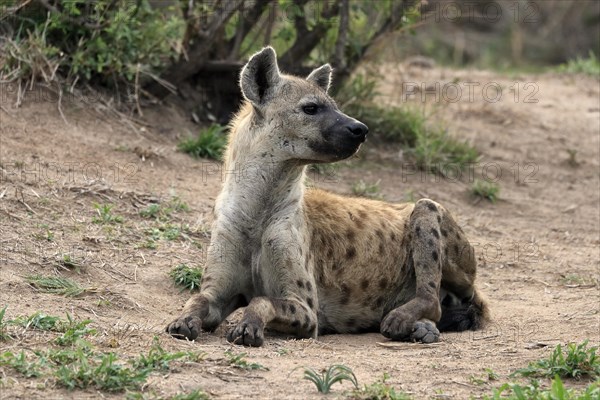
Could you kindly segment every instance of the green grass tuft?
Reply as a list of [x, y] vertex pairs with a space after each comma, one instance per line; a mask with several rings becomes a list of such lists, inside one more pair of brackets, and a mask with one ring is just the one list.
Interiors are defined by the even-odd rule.
[[200, 268], [190, 267], [185, 264], [179, 264], [170, 271], [169, 275], [177, 286], [180, 286], [184, 289], [188, 289], [191, 291], [198, 290], [200, 287], [203, 270]]
[[209, 158], [217, 160], [221, 160], [227, 143], [227, 134], [226, 136], [227, 127], [216, 124], [212, 124], [209, 128], [199, 133], [198, 137], [193, 137], [182, 140], [178, 145], [178, 147], [181, 151], [189, 154], [196, 158]]
[[596, 400], [600, 398], [600, 380], [592, 383], [582, 390], [572, 389], [566, 388], [558, 375], [550, 382], [550, 388], [542, 388], [538, 381], [531, 381], [525, 385], [507, 383], [492, 391], [492, 396], [484, 396], [483, 400]]
[[235, 354], [230, 351], [226, 351], [225, 354], [228, 359], [228, 364], [236, 368], [248, 370], [267, 370], [269, 369], [258, 363], [254, 363], [248, 362], [245, 357], [248, 354], [244, 353]]
[[397, 392], [393, 387], [386, 383], [386, 380], [390, 378], [386, 372], [381, 379], [369, 385], [365, 385], [360, 389], [356, 389], [349, 393], [348, 398], [354, 400], [408, 400], [412, 398], [405, 393]]
[[37, 312], [27, 317], [18, 317], [9, 322], [12, 324], [20, 326], [26, 329], [34, 329], [44, 331], [59, 331], [62, 329], [61, 325], [61, 321], [60, 317], [49, 316], [41, 312]]
[[372, 184], [368, 184], [361, 179], [353, 184], [352, 189], [352, 193], [357, 196], [373, 199], [380, 200], [384, 198], [381, 192], [380, 185], [380, 180], [379, 180]]
[[102, 205], [98, 204], [94, 204], [94, 208], [95, 208], [98, 215], [93, 217], [92, 220], [93, 223], [102, 224], [109, 224], [122, 223], [124, 219], [120, 216], [114, 215], [112, 212], [114, 205], [106, 204]]
[[469, 164], [474, 163], [478, 160], [479, 156], [477, 150], [465, 142], [459, 141], [449, 136], [446, 130], [441, 129], [435, 130], [421, 130], [417, 132], [417, 137], [414, 148], [409, 151], [414, 156], [417, 166], [421, 169], [442, 175], [446, 175], [448, 171], [454, 172], [454, 166], [462, 170]]
[[26, 278], [28, 282], [34, 287], [45, 293], [59, 294], [70, 297], [75, 297], [93, 289], [90, 288], [83, 288], [75, 282], [67, 278], [59, 277], [46, 277], [39, 275], [34, 275]]
[[543, 377], [550, 377], [557, 376], [561, 378], [572, 378], [579, 379], [583, 377], [589, 377], [595, 379], [600, 377], [600, 359], [597, 354], [598, 347], [594, 346], [587, 348], [589, 340], [586, 340], [579, 344], [571, 343], [567, 345], [565, 352], [560, 344], [553, 351], [549, 358], [536, 361], [529, 364], [528, 367], [520, 369], [514, 372], [511, 376], [523, 376], [528, 377], [532, 376]]
[[5, 341], [13, 338], [6, 332], [6, 328], [8, 324], [9, 323], [4, 321], [5, 314], [8, 307], [9, 306], [5, 306], [4, 308], [0, 310], [0, 341]]
[[600, 77], [600, 61], [594, 53], [590, 50], [588, 58], [577, 57], [576, 59], [570, 60], [566, 63], [558, 67], [558, 71], [562, 72], [571, 73], [581, 73], [596, 77]]
[[86, 347], [86, 342], [82, 339], [84, 336], [96, 334], [96, 330], [87, 326], [93, 321], [88, 319], [81, 321], [76, 321], [72, 319], [71, 315], [67, 313], [67, 322], [63, 324], [64, 333], [55, 339], [55, 343], [60, 346], [69, 346], [76, 345], [82, 347]]
[[306, 367], [304, 369], [304, 374], [303, 379], [313, 382], [319, 392], [325, 394], [329, 393], [332, 385], [337, 382], [350, 381], [357, 390], [358, 388], [358, 382], [356, 377], [351, 368], [344, 365], [332, 365], [320, 373], [320, 374], [312, 368]]
[[476, 179], [471, 187], [471, 192], [474, 196], [489, 200], [490, 202], [494, 203], [498, 200], [498, 196], [500, 191], [500, 187], [497, 183], [484, 180]]
[[140, 216], [145, 218], [154, 219], [162, 221], [168, 220], [174, 212], [189, 211], [189, 206], [184, 202], [176, 196], [172, 197], [170, 201], [158, 204], [151, 204], [147, 207], [139, 212]]

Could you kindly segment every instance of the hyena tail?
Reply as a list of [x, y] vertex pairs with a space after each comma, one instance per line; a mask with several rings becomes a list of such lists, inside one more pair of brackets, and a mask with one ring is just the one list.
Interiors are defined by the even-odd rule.
[[447, 292], [442, 288], [441, 298], [442, 315], [440, 321], [436, 324], [440, 332], [449, 331], [458, 332], [468, 330], [476, 330], [484, 328], [490, 319], [490, 314], [487, 302], [475, 287], [473, 294], [467, 298], [461, 299], [451, 292]]

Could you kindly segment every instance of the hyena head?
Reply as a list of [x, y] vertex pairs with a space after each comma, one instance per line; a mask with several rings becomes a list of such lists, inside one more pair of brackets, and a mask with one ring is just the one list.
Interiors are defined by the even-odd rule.
[[305, 79], [297, 77], [281, 74], [278, 67], [275, 51], [270, 47], [266, 48], [252, 56], [241, 72], [241, 88], [244, 96], [252, 107], [246, 106], [248, 113], [242, 112], [234, 126], [232, 134], [248, 136], [240, 144], [246, 148], [239, 148], [238, 152], [246, 152], [254, 150], [268, 153], [272, 160], [283, 161], [293, 160], [303, 164], [319, 162], [330, 162], [344, 159], [356, 153], [360, 146], [365, 141], [368, 130], [366, 125], [346, 115], [339, 110], [334, 100], [327, 94], [331, 81], [332, 68], [327, 64], [316, 69]]

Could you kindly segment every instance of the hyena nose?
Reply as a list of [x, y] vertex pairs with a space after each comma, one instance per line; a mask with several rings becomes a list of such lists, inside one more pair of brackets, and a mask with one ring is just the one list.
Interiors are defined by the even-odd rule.
[[353, 136], [357, 139], [364, 141], [368, 132], [368, 127], [364, 124], [358, 121], [352, 121], [347, 127], [347, 128]]

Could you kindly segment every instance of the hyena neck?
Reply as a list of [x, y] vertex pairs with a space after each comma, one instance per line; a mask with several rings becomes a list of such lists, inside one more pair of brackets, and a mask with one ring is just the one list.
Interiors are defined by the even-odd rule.
[[242, 226], [252, 227], [256, 231], [260, 226], [264, 227], [278, 218], [283, 218], [290, 215], [297, 215], [298, 210], [301, 210], [304, 192], [305, 164], [292, 160], [279, 160], [268, 156], [268, 150], [246, 149], [239, 148], [234, 152], [236, 156], [228, 159], [225, 165], [224, 185], [218, 199], [215, 209], [217, 220], [223, 217], [230, 222], [232, 218]]

